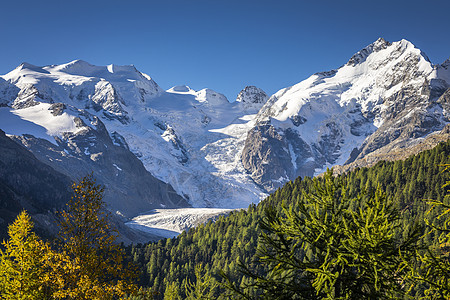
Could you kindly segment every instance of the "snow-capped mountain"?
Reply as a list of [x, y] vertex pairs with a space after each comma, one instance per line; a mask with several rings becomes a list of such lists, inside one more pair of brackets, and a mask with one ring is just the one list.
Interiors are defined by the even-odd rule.
[[380, 39], [354, 55], [347, 64], [335, 70], [315, 74], [294, 86], [280, 90], [269, 98], [262, 89], [250, 86], [242, 90], [234, 102], [230, 102], [224, 95], [209, 89], [196, 91], [186, 86], [176, 86], [166, 91], [162, 90], [149, 76], [141, 73], [132, 66], [94, 66], [79, 60], [67, 64], [39, 67], [24, 63], [9, 73], [0, 77], [0, 128], [34, 153], [37, 158], [72, 178], [91, 172], [112, 191], [106, 200], [113, 211], [130, 216], [151, 208], [188, 206], [234, 208], [247, 206], [262, 199], [269, 192], [297, 176], [314, 175], [333, 165], [346, 163], [363, 158], [389, 145], [405, 146], [443, 128], [448, 121], [450, 105], [447, 94], [450, 86], [450, 61], [434, 66], [421, 51], [405, 40], [392, 43]]
[[148, 172], [140, 160], [130, 152], [124, 138], [117, 132], [108, 130], [104, 124], [110, 122], [117, 122], [125, 126], [131, 122], [128, 112], [124, 107], [126, 98], [137, 106], [142, 102], [163, 92], [150, 78], [140, 73], [133, 66], [119, 67], [114, 66], [96, 67], [82, 61], [76, 61], [58, 66], [38, 67], [25, 63], [3, 77], [1, 84], [2, 89], [0, 103], [0, 127], [15, 140], [31, 150], [38, 159], [74, 180], [93, 172], [98, 182], [105, 185], [105, 199], [111, 210], [119, 215], [130, 217], [147, 210], [164, 207], [184, 207], [189, 205], [185, 199], [177, 194], [171, 186], [157, 179]]
[[[253, 118], [267, 97], [262, 90], [248, 86], [245, 99], [231, 103], [221, 94], [209, 89], [195, 91], [186, 86], [176, 86], [165, 92], [148, 76], [139, 72], [132, 66], [114, 66], [98, 67], [79, 60], [67, 64], [41, 67], [25, 63], [2, 77], [0, 84], [0, 128], [30, 149], [38, 158], [71, 177], [80, 176], [91, 171], [110, 190], [106, 199], [112, 210], [128, 216], [153, 208], [161, 207], [202, 206], [242, 207], [262, 198], [265, 194], [246, 173], [240, 161], [240, 151]], [[140, 160], [150, 174], [170, 185], [171, 187], [147, 188], [139, 169], [131, 156]], [[144, 195], [152, 195], [153, 200], [137, 201]], [[164, 198], [158, 204], [157, 198]]]
[[441, 130], [449, 120], [447, 99], [439, 98], [450, 86], [450, 70], [448, 61], [441, 65], [433, 65], [425, 55], [411, 43], [405, 40], [390, 43], [381, 38], [357, 53], [343, 66], [335, 70], [315, 74], [296, 85], [281, 90], [271, 96], [256, 117], [256, 126], [249, 132], [242, 156], [243, 166], [252, 174], [252, 178], [268, 190], [272, 190], [289, 180], [298, 176], [310, 176], [323, 172], [325, 168], [335, 165], [342, 165], [361, 158], [387, 145], [395, 143], [400, 147], [405, 146], [408, 141], [421, 139], [431, 132]]

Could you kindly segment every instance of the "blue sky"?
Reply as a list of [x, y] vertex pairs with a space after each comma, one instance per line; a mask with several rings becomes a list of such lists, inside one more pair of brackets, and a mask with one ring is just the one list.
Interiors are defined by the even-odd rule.
[[410, 41], [427, 54], [433, 63], [441, 63], [450, 56], [450, 0], [406, 1], [401, 0], [339, 1], [284, 1], [184, 0], [137, 1], [133, 0], [47, 1], [5, 1], [0, 4], [0, 21], [2, 25], [0, 49], [0, 74], [5, 74], [24, 61], [40, 66], [65, 63], [77, 59], [83, 59], [95, 65], [117, 64], [122, 65], [134, 64], [139, 71], [149, 74], [164, 90], [176, 85], [186, 84], [197, 90], [207, 87], [225, 94], [232, 102], [240, 90], [247, 85], [256, 85], [271, 94], [282, 88], [295, 84], [316, 72], [329, 70], [341, 66], [356, 52], [380, 37], [392, 42], [403, 38]]

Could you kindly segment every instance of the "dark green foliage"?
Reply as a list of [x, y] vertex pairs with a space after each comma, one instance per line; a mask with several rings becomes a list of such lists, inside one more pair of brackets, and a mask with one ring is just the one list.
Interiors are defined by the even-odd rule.
[[[420, 267], [411, 266], [411, 277], [415, 280], [416, 284], [419, 288], [424, 290], [425, 299], [450, 299], [450, 193], [444, 197], [443, 201], [435, 200], [427, 200], [428, 208], [425, 217], [425, 222], [430, 230], [423, 236], [428, 243], [428, 247], [427, 251], [418, 251], [417, 256]], [[429, 238], [434, 233], [436, 242], [430, 242]], [[443, 186], [445, 188], [450, 186], [450, 180]], [[450, 165], [445, 165], [447, 173], [450, 169]], [[414, 284], [412, 288], [417, 288]]]
[[[159, 293], [159, 298], [163, 297], [166, 286], [174, 282], [180, 288], [181, 298], [187, 297], [185, 287], [188, 282], [195, 282], [195, 266], [201, 264], [206, 275], [223, 282], [219, 274], [221, 270], [227, 275], [233, 284], [250, 286], [255, 283], [256, 278], [249, 277], [240, 272], [239, 264], [245, 265], [251, 273], [262, 277], [268, 273], [268, 265], [259, 263], [257, 249], [263, 247], [261, 237], [261, 225], [266, 211], [275, 215], [287, 217], [286, 212], [297, 211], [306, 194], [311, 194], [314, 190], [315, 181], [309, 178], [299, 178], [288, 183], [257, 205], [250, 205], [248, 209], [234, 212], [226, 217], [220, 217], [215, 223], [211, 222], [189, 230], [174, 239], [169, 239], [145, 245], [134, 246], [129, 250], [130, 255], [143, 271], [140, 278], [140, 285], [151, 287]], [[361, 197], [363, 191], [367, 195], [375, 195], [375, 190], [384, 191], [386, 199], [391, 199], [398, 212], [393, 238], [396, 241], [406, 240], [414, 224], [423, 222], [427, 208], [422, 199], [434, 199], [442, 202], [447, 192], [441, 187], [450, 179], [449, 172], [442, 173], [442, 164], [449, 163], [450, 142], [439, 145], [433, 149], [414, 156], [404, 161], [388, 162], [380, 162], [372, 168], [360, 168], [339, 177], [341, 184], [346, 187], [346, 196], [350, 199]], [[438, 244], [439, 234], [431, 232], [425, 236], [426, 242]], [[347, 208], [357, 213], [361, 205], [357, 201], [350, 201]], [[309, 248], [304, 254], [304, 258], [310, 259], [319, 255]], [[215, 296], [226, 293], [222, 285], [215, 289]], [[428, 215], [432, 219], [438, 216], [438, 212], [433, 212]], [[324, 178], [317, 178], [317, 183], [323, 182]], [[313, 288], [306, 284], [305, 288]], [[283, 206], [286, 210], [283, 214]]]
[[314, 178], [314, 188], [308, 193], [301, 196], [291, 208], [284, 207], [281, 213], [270, 207], [266, 209], [265, 216], [261, 223], [263, 231], [257, 254], [259, 263], [267, 267], [267, 272], [261, 276], [251, 271], [243, 264], [244, 274], [254, 279], [254, 284], [231, 287], [245, 298], [266, 299], [374, 299], [399, 298], [403, 289], [403, 279], [407, 274], [406, 264], [402, 257], [414, 257], [419, 239], [419, 228], [413, 225], [413, 230], [407, 233], [404, 237], [396, 238], [395, 233], [401, 226], [398, 211], [390, 200], [385, 197], [378, 189], [375, 193], [360, 193], [356, 198], [349, 197], [341, 177], [334, 177], [329, 170], [321, 179]]

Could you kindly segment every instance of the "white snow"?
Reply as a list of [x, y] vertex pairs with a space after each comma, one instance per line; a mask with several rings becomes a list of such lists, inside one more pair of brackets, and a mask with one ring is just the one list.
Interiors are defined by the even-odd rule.
[[111, 73], [114, 73], [114, 66], [115, 65], [111, 64], [107, 66], [107, 70]]
[[0, 127], [6, 134], [13, 135], [18, 135], [29, 134], [39, 138], [45, 139], [53, 143], [56, 143], [53, 137], [47, 134], [46, 128], [32, 122], [22, 119], [19, 115], [15, 114], [13, 109], [6, 107], [0, 107]]
[[49, 110], [50, 104], [44, 103], [37, 104], [38, 105], [22, 109], [13, 109], [5, 107], [0, 108], [0, 128], [8, 134], [15, 135], [30, 134], [38, 138], [42, 138], [56, 144], [54, 137], [55, 136], [61, 137], [64, 132], [73, 132], [77, 131], [74, 121], [74, 117], [65, 112], [58, 116], [53, 116]]
[[183, 231], [196, 226], [218, 216], [227, 214], [231, 212], [231, 209], [196, 208], [184, 208], [182, 209], [156, 209], [147, 213], [145, 213], [135, 217], [130, 221], [124, 224], [130, 227], [136, 229], [167, 238], [173, 237], [179, 234]]
[[291, 158], [291, 162], [294, 167], [294, 169], [297, 169], [297, 162], [296, 164], [297, 157], [291, 144], [289, 142], [289, 151]]
[[[95, 66], [80, 60], [61, 65], [39, 67], [28, 64], [23, 64], [1, 78], [22, 89], [34, 87], [39, 91], [34, 100], [42, 104], [24, 109], [0, 108], [0, 128], [11, 134], [18, 135], [28, 133], [55, 142], [54, 137], [68, 131], [77, 132], [72, 118], [78, 114], [69, 109], [59, 116], [53, 116], [48, 109], [50, 102], [62, 102], [100, 117], [110, 134], [115, 131], [124, 137], [131, 150], [143, 163], [146, 169], [159, 179], [172, 185], [177, 193], [188, 196], [191, 204], [195, 207], [243, 208], [267, 196], [253, 180], [243, 167], [241, 157], [248, 131], [259, 121], [269, 120], [276, 129], [292, 128], [308, 144], [316, 143], [321, 136], [330, 132], [326, 125], [332, 120], [343, 133], [341, 147], [337, 164], [345, 162], [352, 150], [362, 144], [367, 136], [383, 123], [382, 113], [389, 104], [382, 100], [403, 88], [395, 76], [405, 71], [400, 63], [409, 57], [418, 57], [417, 77], [408, 83], [412, 85], [422, 84], [425, 79], [450, 77], [448, 65], [432, 66], [411, 43], [402, 40], [376, 52], [370, 53], [361, 62], [354, 65], [345, 65], [332, 72], [315, 74], [294, 86], [283, 89], [271, 96], [260, 110], [258, 105], [248, 107], [239, 101], [230, 103], [224, 95], [210, 89], [196, 91], [185, 85], [176, 86], [164, 92], [148, 75], [139, 72], [132, 66]], [[373, 112], [375, 116], [360, 137], [352, 135], [349, 127], [354, 117], [349, 113], [353, 109], [360, 110], [364, 113]], [[290, 120], [294, 116], [304, 117], [307, 121], [295, 128]], [[297, 159], [291, 145], [288, 150], [293, 164]], [[383, 45], [379, 39], [375, 46]], [[88, 120], [80, 116], [88, 124]]]
[[[359, 147], [364, 142], [365, 138], [382, 125], [384, 121], [382, 113], [390, 104], [382, 101], [405, 87], [405, 81], [401, 77], [409, 66], [417, 68], [415, 79], [411, 78], [408, 84], [420, 87], [426, 80], [438, 77], [438, 72], [443, 73], [445, 68], [439, 66], [436, 70], [420, 50], [406, 40], [393, 43], [384, 49], [370, 53], [361, 61], [355, 65], [347, 64], [332, 72], [315, 74], [294, 86], [283, 89], [272, 95], [268, 101], [259, 112], [257, 118], [259, 120], [269, 120], [277, 128], [293, 128], [306, 143], [312, 144], [317, 142], [321, 135], [327, 132], [326, 124], [332, 122], [344, 133], [342, 146], [339, 153], [340, 157], [334, 164], [344, 164], [354, 147]], [[371, 125], [366, 127], [366, 133], [358, 137], [351, 134], [349, 128], [352, 121], [349, 111], [359, 106], [362, 113], [374, 112], [374, 117]], [[294, 128], [290, 119], [293, 115], [303, 117], [308, 121]], [[417, 63], [413, 65], [401, 63], [410, 58], [417, 58]], [[374, 47], [379, 47], [383, 41], [377, 40]], [[319, 173], [325, 170], [327, 165], [315, 171]], [[442, 74], [439, 78], [446, 79]]]

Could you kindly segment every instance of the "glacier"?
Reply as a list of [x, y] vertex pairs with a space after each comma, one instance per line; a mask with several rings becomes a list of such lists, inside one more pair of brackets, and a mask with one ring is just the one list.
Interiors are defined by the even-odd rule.
[[[133, 153], [154, 177], [172, 186], [175, 192], [196, 208], [210, 207], [229, 209], [243, 208], [264, 198], [287, 181], [300, 176], [314, 176], [335, 165], [342, 165], [365, 156], [390, 143], [420, 138], [441, 129], [449, 121], [448, 110], [439, 99], [450, 86], [449, 60], [440, 65], [433, 65], [424, 53], [406, 40], [390, 43], [381, 38], [352, 56], [346, 64], [334, 70], [314, 74], [296, 85], [282, 89], [269, 97], [259, 88], [250, 86], [243, 89], [235, 101], [230, 101], [223, 94], [207, 88], [197, 91], [186, 85], [175, 86], [165, 91], [149, 76], [140, 72], [133, 66], [95, 66], [79, 59], [65, 64], [40, 67], [25, 62], [0, 78], [0, 128], [13, 137], [28, 134], [68, 149], [64, 137], [68, 132], [75, 136], [87, 128], [98, 129], [97, 118], [104, 125], [113, 143]], [[83, 152], [91, 159], [98, 159], [90, 150], [88, 142]], [[429, 125], [417, 125], [418, 118], [433, 120]], [[407, 128], [406, 123], [415, 124], [424, 130], [419, 131]], [[111, 164], [117, 175], [121, 172], [121, 164]]]

